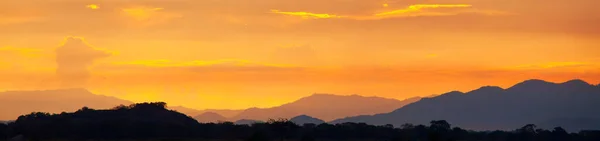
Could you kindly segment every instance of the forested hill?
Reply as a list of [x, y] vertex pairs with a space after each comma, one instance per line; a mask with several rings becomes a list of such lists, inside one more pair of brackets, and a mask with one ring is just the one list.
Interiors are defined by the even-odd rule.
[[515, 130], [486, 132], [465, 130], [458, 127], [452, 127], [450, 123], [444, 120], [431, 121], [428, 125], [417, 125], [407, 124], [397, 127], [390, 125], [375, 126], [362, 123], [320, 124], [310, 124], [298, 125], [293, 122], [284, 119], [278, 120], [271, 120], [265, 123], [257, 123], [250, 125], [238, 125], [230, 122], [218, 123], [199, 123], [190, 117], [180, 113], [166, 109], [166, 103], [160, 102], [156, 103], [143, 103], [126, 106], [120, 106], [107, 110], [96, 110], [85, 107], [73, 113], [50, 114], [46, 113], [36, 113], [20, 116], [16, 121], [6, 124], [0, 124], [0, 141], [15, 137], [21, 137], [27, 140], [37, 140], [41, 141], [52, 140], [157, 140], [205, 140], [238, 141], [245, 140], [249, 141], [294, 140], [310, 141], [327, 140], [346, 140], [369, 141], [377, 140], [400, 141], [522, 141], [600, 141], [600, 131], [581, 131], [577, 133], [568, 133], [563, 128], [557, 127], [551, 130], [538, 129], [535, 125], [529, 124]]

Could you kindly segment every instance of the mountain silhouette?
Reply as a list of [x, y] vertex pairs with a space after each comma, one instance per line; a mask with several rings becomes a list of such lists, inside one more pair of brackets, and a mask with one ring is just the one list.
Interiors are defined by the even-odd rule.
[[324, 123], [325, 123], [325, 121], [306, 115], [299, 115], [301, 116], [297, 116], [290, 119], [290, 121], [296, 124], [301, 125], [307, 124], [310, 123], [318, 125]]
[[192, 117], [198, 121], [198, 122], [205, 123], [217, 123], [222, 121], [226, 121], [227, 119], [227, 118], [223, 116], [218, 114], [219, 113], [210, 112], [207, 112], [203, 113], [194, 117]]
[[[391, 141], [597, 141], [600, 137], [600, 130], [587, 130], [574, 133], [569, 133], [560, 127], [556, 127], [551, 130], [540, 129], [531, 123], [511, 131], [469, 131], [453, 125], [444, 120], [432, 120], [429, 125], [406, 125], [396, 129], [392, 125], [376, 126], [363, 123], [324, 124], [304, 124], [300, 126], [293, 122], [285, 119], [276, 119], [265, 122], [250, 120], [241, 120], [235, 123], [228, 122], [216, 123], [200, 123], [186, 115], [166, 108], [166, 102], [154, 102], [152, 103], [139, 103], [126, 106], [121, 105], [110, 109], [100, 110], [83, 107], [75, 112], [55, 114], [37, 112], [21, 116], [10, 125], [0, 124], [0, 140], [21, 141], [67, 141], [98, 140], [102, 141], [119, 140], [173, 141], [194, 140], [235, 141], [304, 141], [329, 140], [372, 141], [376, 140]], [[293, 119], [315, 119], [305, 115]], [[252, 124], [251, 126], [239, 124]]]
[[94, 94], [85, 89], [79, 89], [74, 89], [47, 90], [37, 91], [12, 91], [0, 92], [0, 120], [15, 120], [18, 116], [35, 112], [43, 112], [56, 113], [74, 111], [84, 106], [101, 109], [114, 107], [116, 105], [127, 105], [132, 104], [132, 102], [112, 97], [99, 95]]
[[255, 123], [264, 123], [264, 121], [257, 120], [245, 119], [242, 119], [235, 121], [234, 124], [239, 125], [251, 125]]
[[[208, 112], [216, 113], [223, 116], [227, 118], [230, 118], [235, 116], [244, 111], [245, 110], [240, 110], [224, 109], [206, 109], [204, 110], [199, 110], [200, 114]], [[197, 113], [196, 115], [198, 115]]]
[[181, 106], [169, 106], [168, 109], [172, 110], [185, 114], [189, 116], [194, 116], [204, 113], [203, 111], [198, 110], [194, 109]]
[[[555, 119], [584, 118], [596, 119], [600, 118], [600, 113], [596, 107], [600, 107], [600, 87], [589, 84], [581, 80], [573, 80], [562, 83], [553, 83], [541, 80], [528, 80], [517, 84], [507, 89], [493, 86], [487, 86], [465, 93], [454, 91], [431, 98], [424, 98], [417, 102], [407, 105], [392, 112], [383, 114], [358, 116], [339, 119], [330, 123], [361, 122], [378, 125], [391, 124], [398, 126], [406, 123], [419, 124], [425, 124], [430, 121], [435, 120], [446, 120], [457, 126], [478, 130], [514, 129], [526, 124], [545, 122]], [[551, 126], [564, 126], [556, 124]]]
[[178, 137], [184, 137], [193, 135], [193, 131], [198, 127], [199, 123], [195, 120], [181, 113], [166, 109], [166, 103], [162, 102], [157, 102], [153, 103], [139, 103], [128, 106], [119, 106], [106, 110], [96, 110], [84, 107], [72, 113], [51, 114], [39, 112], [21, 116], [11, 125], [17, 131], [28, 137], [43, 137], [47, 138], [60, 137], [76, 137], [107, 139], [124, 138], [144, 138], [167, 137], [177, 136]]
[[275, 107], [269, 108], [250, 108], [231, 118], [233, 120], [246, 119], [263, 120], [283, 118], [288, 119], [298, 115], [310, 115], [316, 118], [322, 119], [326, 121], [350, 116], [375, 114], [388, 112], [419, 100], [421, 98], [412, 98], [401, 101], [399, 100], [376, 97], [365, 97], [357, 95], [344, 96], [328, 94], [315, 94], [305, 97], [290, 103]]

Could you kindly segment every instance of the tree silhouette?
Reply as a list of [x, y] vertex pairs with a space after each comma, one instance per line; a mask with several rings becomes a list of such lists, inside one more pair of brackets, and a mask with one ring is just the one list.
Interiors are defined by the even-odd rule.
[[21, 116], [13, 123], [8, 125], [0, 124], [0, 140], [19, 135], [23, 135], [28, 140], [144, 140], [152, 141], [159, 140], [204, 140], [237, 141], [241, 140], [250, 141], [289, 141], [294, 140], [305, 141], [328, 140], [346, 140], [365, 141], [380, 140], [403, 141], [600, 141], [600, 131], [583, 131], [576, 133], [569, 133], [561, 127], [557, 127], [552, 130], [539, 129], [532, 123], [512, 131], [471, 131], [451, 126], [446, 120], [437, 120], [431, 121], [429, 126], [421, 125], [405, 124], [398, 128], [388, 125], [370, 125], [363, 123], [317, 124], [305, 124], [301, 126], [285, 119], [270, 120], [264, 123], [257, 123], [250, 125], [236, 125], [231, 122], [213, 123], [199, 123], [186, 115], [165, 109], [167, 103], [161, 102], [154, 103], [140, 103], [127, 106], [122, 105], [108, 110], [97, 110], [84, 107], [72, 113], [53, 114], [37, 112]]
[[441, 131], [449, 131], [451, 127], [451, 126], [447, 121], [443, 120], [433, 120], [435, 121], [431, 121], [430, 124], [431, 124], [430, 127], [432, 130]]
[[8, 125], [4, 124], [5, 123], [0, 123], [0, 140], [4, 140], [8, 138]]

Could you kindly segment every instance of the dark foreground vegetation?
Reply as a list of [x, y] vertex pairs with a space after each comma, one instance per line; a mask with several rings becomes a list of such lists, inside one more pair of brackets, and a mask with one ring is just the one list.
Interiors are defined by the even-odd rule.
[[27, 140], [39, 141], [52, 140], [180, 140], [208, 140], [231, 141], [281, 141], [285, 140], [306, 141], [322, 140], [327, 141], [337, 140], [342, 141], [352, 140], [361, 141], [600, 141], [600, 131], [581, 131], [577, 133], [568, 133], [564, 129], [557, 127], [551, 130], [537, 129], [535, 125], [527, 125], [513, 131], [471, 131], [462, 129], [458, 127], [453, 127], [447, 122], [443, 120], [431, 121], [430, 125], [415, 125], [407, 124], [396, 128], [390, 125], [382, 126], [376, 126], [359, 123], [346, 123], [333, 125], [329, 124], [310, 124], [298, 125], [286, 120], [274, 120], [264, 123], [258, 123], [251, 125], [236, 125], [230, 122], [220, 123], [199, 123], [185, 115], [174, 111], [166, 110], [166, 103], [142, 103], [129, 106], [119, 106], [109, 110], [98, 110], [83, 108], [73, 113], [50, 114], [46, 113], [35, 113], [21, 116], [15, 121], [8, 124], [0, 124], [0, 140], [7, 140], [11, 138], [21, 136]]

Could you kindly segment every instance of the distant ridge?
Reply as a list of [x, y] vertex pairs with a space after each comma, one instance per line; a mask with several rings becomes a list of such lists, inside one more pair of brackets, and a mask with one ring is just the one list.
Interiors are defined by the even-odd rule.
[[202, 111], [194, 109], [181, 106], [169, 106], [168, 109], [172, 110], [185, 114], [189, 116], [195, 116], [203, 113]]
[[216, 113], [223, 116], [227, 118], [230, 118], [235, 116], [244, 111], [244, 109], [240, 110], [224, 109], [203, 109], [205, 110], [200, 110], [201, 113], [210, 112]]
[[257, 120], [245, 119], [242, 119], [235, 121], [234, 124], [239, 125], [251, 125], [255, 123], [264, 123], [264, 121]]
[[597, 109], [600, 105], [600, 87], [592, 85], [584, 81], [578, 79], [560, 83], [554, 83], [536, 79], [532, 79], [517, 84], [507, 89], [503, 89], [499, 87], [487, 86], [465, 93], [455, 91], [430, 98], [425, 98], [420, 101], [407, 105], [392, 112], [383, 114], [379, 114], [371, 116], [367, 115], [344, 118], [332, 121], [331, 123], [356, 122], [363, 122], [376, 125], [391, 124], [399, 126], [405, 123], [422, 124], [426, 124], [430, 121], [443, 119], [449, 121], [454, 125], [470, 129], [484, 130], [491, 129], [515, 129], [525, 124], [546, 122], [555, 119], [585, 118], [588, 119], [600, 119], [600, 114]]
[[194, 119], [195, 119], [199, 122], [204, 123], [216, 123], [220, 122], [227, 121], [227, 118], [223, 116], [218, 114], [219, 113], [209, 112], [205, 112], [205, 113], [195, 116]]
[[295, 117], [294, 117], [290, 119], [290, 121], [296, 124], [300, 125], [309, 124], [309, 123], [318, 125], [319, 124], [325, 123], [326, 122], [320, 119], [316, 118], [306, 115], [300, 115]]
[[201, 114], [206, 113], [216, 113], [226, 118], [234, 117], [235, 116], [242, 112], [243, 112], [243, 110], [239, 110], [223, 109], [211, 109], [199, 110], [191, 108], [189, 108], [181, 106], [170, 106], [169, 109], [177, 111], [193, 117], [198, 116]]
[[0, 120], [15, 120], [18, 116], [31, 113], [32, 112], [47, 112], [51, 113], [72, 112], [85, 106], [92, 108], [102, 109], [111, 108], [118, 105], [129, 105], [133, 102], [112, 97], [94, 94], [85, 89], [76, 88], [74, 89], [44, 90], [36, 91], [12, 91], [0, 92]]
[[275, 107], [269, 108], [251, 108], [245, 110], [236, 116], [230, 118], [231, 120], [248, 119], [263, 120], [284, 118], [289, 119], [298, 115], [310, 115], [316, 118], [326, 120], [331, 120], [344, 117], [369, 114], [373, 114], [389, 112], [410, 103], [420, 100], [420, 97], [411, 98], [402, 101], [394, 99], [390, 99], [377, 97], [367, 97], [356, 95], [345, 96], [329, 94], [314, 94], [310, 96], [305, 97], [290, 103]]

